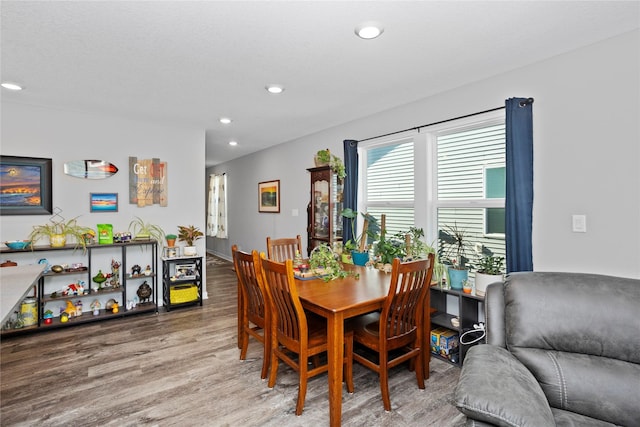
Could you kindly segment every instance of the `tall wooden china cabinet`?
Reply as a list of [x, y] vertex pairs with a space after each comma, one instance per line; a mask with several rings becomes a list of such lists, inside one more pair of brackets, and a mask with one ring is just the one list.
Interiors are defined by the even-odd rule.
[[330, 166], [324, 166], [307, 169], [310, 173], [311, 183], [310, 191], [311, 195], [311, 200], [307, 208], [308, 220], [307, 232], [308, 234], [308, 243], [307, 247], [309, 256], [314, 247], [319, 245], [325, 243], [334, 248], [336, 243], [342, 244], [342, 218], [341, 214], [343, 209], [343, 183], [332, 170]]

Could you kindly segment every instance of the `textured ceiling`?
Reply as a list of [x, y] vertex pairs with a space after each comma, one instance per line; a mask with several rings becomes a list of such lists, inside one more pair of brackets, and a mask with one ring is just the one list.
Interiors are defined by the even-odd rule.
[[[15, 94], [2, 89], [4, 101], [53, 106], [191, 126], [206, 130], [207, 166], [228, 160], [519, 67], [640, 27], [640, 3], [636, 1], [445, 1], [196, 1], [72, 1], [1, 1], [1, 79], [22, 83], [26, 89]], [[376, 40], [361, 40], [354, 35], [353, 27], [368, 20], [381, 21], [386, 31]], [[280, 83], [287, 89], [280, 96], [269, 95], [263, 88], [268, 83]], [[235, 119], [231, 125], [224, 126], [217, 121], [223, 115]], [[230, 139], [239, 141], [236, 147], [227, 146]]]

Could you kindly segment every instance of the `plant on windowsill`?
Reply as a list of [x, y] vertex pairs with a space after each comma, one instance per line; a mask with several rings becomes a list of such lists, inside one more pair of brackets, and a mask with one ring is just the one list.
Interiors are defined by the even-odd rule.
[[344, 164], [342, 159], [331, 153], [329, 149], [318, 150], [314, 158], [316, 166], [330, 166], [334, 173], [337, 175], [338, 179], [343, 180], [346, 176], [346, 172]]
[[469, 269], [467, 265], [469, 258], [465, 255], [470, 248], [470, 244], [468, 240], [468, 234], [466, 230], [459, 227], [455, 221], [453, 225], [448, 225], [439, 231], [440, 248], [439, 252], [441, 260], [448, 264], [448, 272], [449, 284], [452, 289], [462, 290], [463, 282], [468, 280], [468, 275]]
[[[504, 257], [500, 257], [494, 256], [492, 252], [488, 249], [483, 247], [483, 253], [476, 265], [475, 281], [476, 295], [484, 296], [487, 286], [492, 283], [504, 281], [504, 272], [503, 268], [504, 262]], [[484, 253], [485, 249], [488, 253]]]
[[[359, 213], [350, 208], [347, 208], [342, 211], [342, 216], [350, 220], [352, 239], [348, 240], [344, 245], [343, 254], [347, 255], [350, 254], [354, 263], [358, 265], [365, 265], [368, 260], [368, 252], [370, 248], [369, 241], [376, 241], [379, 237], [380, 227], [375, 217], [367, 213], [361, 214], [364, 219], [363, 230], [361, 234], [356, 237], [355, 223]], [[343, 257], [343, 262], [347, 262]]]

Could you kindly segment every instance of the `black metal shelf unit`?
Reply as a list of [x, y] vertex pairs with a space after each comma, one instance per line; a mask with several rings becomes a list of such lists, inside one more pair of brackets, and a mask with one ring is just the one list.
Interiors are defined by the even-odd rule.
[[[463, 291], [442, 287], [435, 285], [430, 288], [430, 295], [432, 312], [431, 313], [431, 329], [432, 331], [439, 327], [454, 331], [460, 337], [463, 333], [474, 329], [474, 324], [479, 324], [479, 317], [478, 313], [479, 305], [484, 302], [484, 297], [465, 293]], [[450, 358], [431, 352], [432, 356], [444, 360], [457, 366], [463, 365], [464, 358], [470, 346], [459, 343], [458, 346], [457, 354]], [[450, 314], [447, 309], [447, 295], [454, 296], [457, 301], [458, 316]], [[451, 321], [456, 316], [459, 320], [459, 324], [456, 328]], [[465, 341], [472, 340], [472, 338], [466, 338]]]
[[[68, 267], [60, 272], [48, 271], [41, 276], [34, 296], [37, 302], [37, 324], [18, 329], [2, 329], [2, 335], [47, 330], [116, 318], [136, 314], [158, 312], [157, 295], [157, 275], [155, 271], [158, 259], [157, 249], [158, 243], [154, 240], [135, 240], [125, 243], [103, 244], [86, 244], [86, 251], [76, 245], [66, 245], [62, 247], [38, 246], [22, 250], [1, 249], [0, 254], [12, 254], [20, 263], [33, 264], [46, 260], [45, 256], [57, 259], [52, 264], [67, 264], [71, 260], [75, 264], [87, 264], [80, 267]], [[118, 286], [102, 286], [92, 281], [93, 277], [105, 267], [97, 266], [95, 260], [96, 256], [102, 256], [104, 260], [110, 257], [120, 262]], [[134, 256], [138, 261], [144, 260], [151, 269], [145, 274], [128, 274], [130, 250], [142, 251]], [[67, 304], [67, 301], [76, 301], [76, 313], [63, 322], [57, 309], [56, 303]], [[146, 280], [152, 291], [149, 300], [132, 302], [137, 299], [136, 285]], [[79, 292], [64, 293], [59, 286], [72, 281], [85, 283], [84, 289]], [[117, 310], [107, 309], [104, 302], [111, 298], [119, 304]], [[95, 314], [91, 305], [96, 299], [101, 303]], [[46, 307], [52, 312], [52, 317], [45, 319]], [[78, 310], [77, 301], [82, 301], [82, 308]]]
[[163, 268], [163, 302], [166, 310], [170, 311], [174, 308], [199, 304], [201, 307], [203, 303], [202, 280], [202, 266], [203, 258], [199, 256], [193, 257], [187, 256], [185, 257], [162, 258]]

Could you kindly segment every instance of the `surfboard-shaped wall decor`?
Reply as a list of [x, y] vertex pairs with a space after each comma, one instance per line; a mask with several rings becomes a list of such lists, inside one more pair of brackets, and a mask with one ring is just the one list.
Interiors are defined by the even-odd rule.
[[64, 163], [64, 173], [70, 176], [87, 179], [104, 179], [109, 177], [118, 172], [118, 168], [114, 165], [106, 161], [100, 160], [77, 160]]

